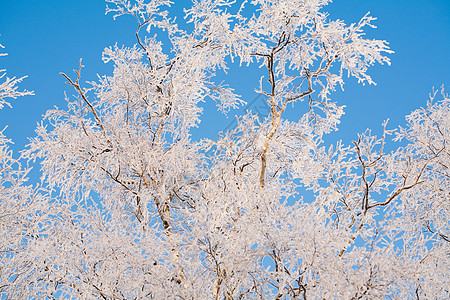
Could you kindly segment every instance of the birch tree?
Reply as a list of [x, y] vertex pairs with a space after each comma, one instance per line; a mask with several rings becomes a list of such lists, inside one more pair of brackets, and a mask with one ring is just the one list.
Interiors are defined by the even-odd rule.
[[[43, 182], [52, 195], [51, 208], [47, 214], [40, 214], [45, 220], [45, 233], [32, 238], [34, 245], [23, 249], [29, 268], [9, 279], [3, 293], [9, 298], [128, 299], [313, 299], [445, 298], [449, 296], [449, 187], [449, 153], [446, 147], [449, 136], [449, 99], [444, 92], [440, 100], [430, 100], [425, 108], [408, 115], [406, 127], [392, 130], [384, 122], [382, 137], [378, 138], [368, 131], [358, 136], [352, 145], [323, 143], [324, 135], [336, 130], [344, 107], [331, 100], [333, 91], [344, 84], [344, 77], [355, 77], [360, 83], [375, 84], [367, 71], [373, 64], [389, 64], [388, 54], [392, 52], [385, 41], [365, 38], [364, 30], [374, 27], [375, 18], [367, 14], [358, 23], [347, 25], [342, 20], [331, 20], [323, 10], [330, 0], [255, 0], [251, 1], [197, 0], [185, 13], [186, 26], [182, 26], [169, 14], [171, 1], [165, 0], [107, 0], [107, 12], [116, 17], [126, 16], [136, 19], [136, 45], [105, 48], [102, 60], [114, 65], [114, 72], [88, 84], [82, 81], [82, 60], [73, 74], [61, 73], [76, 96], [67, 98], [68, 108], [49, 110], [24, 154], [26, 158], [40, 161]], [[218, 70], [256, 64], [263, 74], [255, 91], [266, 98], [270, 113], [262, 119], [250, 111], [237, 116], [237, 126], [214, 139], [192, 140], [191, 130], [201, 122], [201, 101], [215, 101], [219, 110], [226, 113], [246, 103], [233, 88], [215, 81]], [[391, 152], [384, 151], [392, 136], [402, 146]], [[293, 109], [297, 119], [286, 118], [286, 111]]]

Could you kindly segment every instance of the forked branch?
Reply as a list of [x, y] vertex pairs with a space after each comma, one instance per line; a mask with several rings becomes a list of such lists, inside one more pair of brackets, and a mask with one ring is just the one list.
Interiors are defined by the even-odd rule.
[[64, 73], [61, 72], [60, 74], [65, 77], [68, 82], [67, 83], [75, 88], [78, 92], [88, 107], [90, 112], [93, 114], [98, 126], [100, 126], [101, 130], [106, 138], [106, 131], [101, 120], [94, 107], [88, 99], [85, 93], [81, 87], [79, 83], [79, 82], [81, 75], [81, 70], [84, 66], [82, 64], [82, 59], [80, 59], [79, 64], [79, 70], [74, 70], [75, 74], [76, 72], [77, 78], [75, 82], [69, 77]]

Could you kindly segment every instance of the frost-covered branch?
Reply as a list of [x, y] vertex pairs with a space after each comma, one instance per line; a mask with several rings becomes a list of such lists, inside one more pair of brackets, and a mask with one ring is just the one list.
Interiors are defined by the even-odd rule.
[[[33, 95], [33, 92], [25, 90], [21, 91], [18, 90], [18, 84], [24, 80], [28, 76], [24, 76], [19, 78], [14, 77], [10, 78], [11, 77], [6, 77], [6, 69], [0, 69], [0, 109], [2, 109], [5, 105], [11, 107], [10, 103], [5, 99], [10, 98], [15, 99], [22, 96], [29, 95]], [[5, 53], [0, 53], [0, 57], [8, 55]], [[0, 49], [5, 47], [0, 44]]]

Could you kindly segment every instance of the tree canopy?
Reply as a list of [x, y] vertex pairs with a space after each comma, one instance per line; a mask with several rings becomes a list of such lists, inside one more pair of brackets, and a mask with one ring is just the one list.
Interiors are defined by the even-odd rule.
[[[103, 61], [114, 65], [113, 73], [86, 84], [82, 79], [82, 60], [73, 74], [61, 73], [76, 95], [67, 99], [67, 109], [49, 109], [20, 158], [14, 158], [4, 134], [0, 133], [0, 294], [8, 299], [48, 298], [53, 299], [438, 299], [449, 298], [450, 233], [448, 217], [450, 208], [450, 154], [447, 142], [450, 137], [450, 100], [444, 91], [432, 93], [426, 107], [409, 114], [406, 126], [391, 129], [385, 121], [381, 138], [368, 131], [360, 134], [351, 145], [324, 143], [324, 135], [336, 130], [343, 112], [343, 104], [332, 101], [332, 93], [344, 83], [344, 77], [355, 77], [360, 83], [374, 84], [368, 69], [375, 64], [390, 64], [388, 42], [366, 38], [364, 32], [376, 19], [367, 13], [358, 23], [348, 25], [340, 20], [331, 20], [324, 9], [330, 0], [196, 0], [185, 12], [186, 27], [167, 12], [170, 0], [107, 0], [107, 12], [116, 17], [126, 16], [136, 19], [136, 44], [130, 47], [111, 46], [103, 51]], [[215, 81], [217, 71], [254, 64], [262, 70], [258, 87], [250, 87], [265, 98], [270, 111], [263, 118], [250, 110], [237, 117], [237, 126], [219, 134], [216, 139], [192, 140], [191, 130], [200, 123], [201, 102], [214, 101], [224, 114], [246, 103], [230, 86]], [[31, 93], [18, 91], [17, 84], [23, 79], [7, 78], [0, 83], [0, 108], [16, 97]], [[28, 163], [40, 162], [42, 181], [38, 186], [27, 185]], [[295, 110], [297, 119], [285, 117], [288, 110]]]

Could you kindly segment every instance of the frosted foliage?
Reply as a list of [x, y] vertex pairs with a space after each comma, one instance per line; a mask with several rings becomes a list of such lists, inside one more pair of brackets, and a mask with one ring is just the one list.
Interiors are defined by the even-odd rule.
[[[0, 68], [0, 109], [2, 109], [5, 105], [10, 107], [10, 103], [6, 101], [7, 98], [11, 98], [15, 99], [21, 96], [30, 95], [34, 93], [29, 91], [23, 90], [25, 91], [19, 91], [17, 86], [26, 76], [19, 78], [14, 77], [10, 78], [11, 77], [6, 77], [6, 70]], [[0, 53], [0, 57], [8, 55], [5, 53]], [[4, 49], [4, 46], [0, 44], [0, 49]]]
[[[68, 108], [48, 110], [23, 156], [41, 163], [42, 181], [51, 194], [37, 202], [48, 210], [9, 200], [19, 194], [25, 200], [40, 192], [23, 187], [23, 176], [1, 175], [7, 179], [5, 205], [16, 205], [15, 221], [3, 222], [10, 251], [2, 255], [2, 267], [0, 292], [8, 299], [51, 298], [65, 299], [444, 299], [449, 297], [450, 234], [448, 225], [450, 178], [449, 171], [450, 101], [445, 93], [407, 117], [407, 126], [391, 131], [384, 122], [381, 138], [368, 131], [360, 135], [352, 145], [325, 145], [324, 135], [337, 129], [344, 106], [330, 100], [332, 92], [344, 83], [344, 75], [352, 76], [362, 83], [374, 84], [367, 71], [374, 63], [389, 64], [387, 54], [391, 53], [385, 41], [365, 38], [364, 31], [375, 19], [367, 14], [356, 25], [332, 20], [322, 10], [329, 0], [257, 0], [251, 1], [195, 0], [192, 7], [185, 10], [185, 24], [175, 22], [170, 13], [170, 1], [143, 1], [107, 0], [107, 11], [117, 17], [130, 14], [137, 22], [136, 46], [115, 46], [104, 49], [103, 60], [115, 67], [111, 75], [100, 76], [96, 82], [82, 83], [82, 63], [73, 74], [62, 74], [75, 92], [75, 97], [67, 97]], [[234, 88], [215, 74], [241, 65], [260, 66], [255, 91], [265, 97], [270, 110], [263, 119], [250, 110], [237, 117], [235, 128], [219, 133], [216, 139], [192, 140], [191, 129], [201, 123], [201, 102], [214, 101], [225, 114], [245, 103]], [[392, 137], [403, 146], [387, 153]], [[295, 110], [297, 118], [286, 118], [286, 110]], [[7, 160], [12, 160], [6, 148], [0, 148]], [[14, 185], [22, 192], [9, 191]]]
[[[27, 176], [30, 170], [27, 166], [23, 166], [20, 159], [15, 158], [9, 146], [12, 142], [4, 134], [4, 128], [0, 133], [0, 295], [8, 295], [13, 283], [19, 286], [29, 286], [27, 272], [35, 272], [35, 268], [27, 255], [32, 249], [43, 248], [38, 245], [41, 241], [37, 238], [46, 231], [46, 220], [45, 215], [48, 209], [45, 195], [41, 189], [27, 184]], [[0, 109], [6, 105], [10, 106], [6, 98], [15, 98], [32, 93], [25, 91], [19, 93], [17, 85], [24, 77], [18, 79], [14, 78], [8, 78], [0, 83]], [[20, 298], [27, 293], [22, 288], [13, 293], [15, 298]], [[4, 70], [0, 70], [0, 79], [5, 76]], [[25, 276], [17, 276], [21, 273]], [[7, 54], [0, 54], [1, 57]]]

